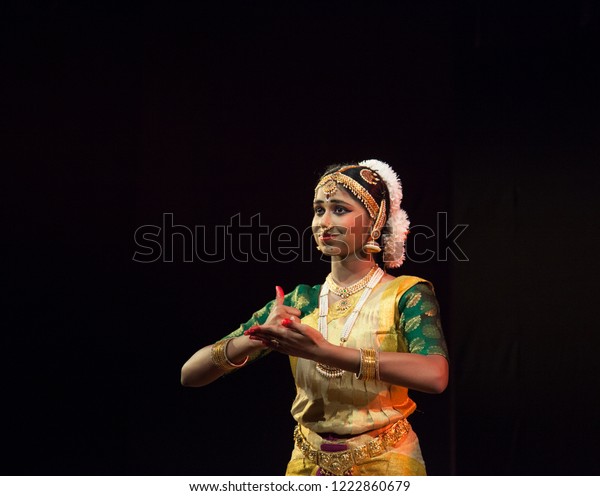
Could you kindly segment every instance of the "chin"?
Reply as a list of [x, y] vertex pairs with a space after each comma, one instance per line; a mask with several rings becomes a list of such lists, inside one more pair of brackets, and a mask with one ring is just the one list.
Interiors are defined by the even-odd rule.
[[322, 254], [332, 256], [339, 255], [343, 252], [340, 248], [333, 246], [328, 245], [324, 245], [323, 247], [322, 245], [321, 252]]

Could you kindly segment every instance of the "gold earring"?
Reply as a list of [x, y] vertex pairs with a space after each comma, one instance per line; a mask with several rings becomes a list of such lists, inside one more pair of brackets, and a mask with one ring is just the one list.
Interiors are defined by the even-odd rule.
[[375, 239], [370, 239], [372, 240], [367, 241], [363, 247], [363, 251], [366, 253], [371, 254], [375, 254], [381, 252], [381, 248], [380, 246]]
[[375, 241], [380, 237], [381, 233], [379, 229], [373, 229], [370, 240], [367, 241], [363, 247], [363, 251], [366, 253], [371, 254], [381, 253], [381, 249], [380, 245]]

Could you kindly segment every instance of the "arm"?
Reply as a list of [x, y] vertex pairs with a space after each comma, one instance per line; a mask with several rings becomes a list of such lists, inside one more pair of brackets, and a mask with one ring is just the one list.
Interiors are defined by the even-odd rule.
[[[181, 383], [183, 386], [196, 387], [207, 385], [224, 375], [224, 370], [216, 366], [211, 359], [211, 352], [212, 344], [199, 350], [191, 357], [186, 361], [181, 370]], [[247, 336], [241, 336], [235, 338], [229, 342], [226, 351], [227, 356], [230, 361], [235, 364], [242, 363], [246, 357], [254, 353], [259, 349], [265, 348], [260, 342], [252, 341]]]
[[[329, 343], [317, 330], [309, 326], [293, 321], [284, 321], [284, 325], [270, 325], [260, 326], [255, 330], [246, 331], [249, 336], [260, 336], [266, 344], [271, 339], [276, 339], [281, 344], [275, 350], [290, 355], [308, 359], [355, 373], [359, 373], [360, 361], [360, 351], [356, 349], [343, 347]], [[444, 356], [397, 352], [380, 352], [379, 357], [379, 368], [381, 380], [393, 384], [428, 393], [440, 393], [445, 390], [448, 380], [448, 362]]]
[[[448, 381], [448, 363], [445, 357], [438, 355], [423, 355], [411, 353], [395, 352], [380, 352], [379, 357], [379, 372], [381, 381], [428, 393], [442, 393], [446, 388]], [[360, 350], [340, 347], [327, 342], [325, 346], [319, 348], [314, 360], [319, 362], [355, 373], [359, 373], [360, 361]]]
[[[397, 331], [399, 339], [404, 340], [404, 345], [399, 347], [402, 351], [384, 351], [379, 354], [379, 372], [381, 380], [393, 384], [428, 393], [442, 393], [447, 386], [449, 373], [446, 348], [439, 320], [439, 307], [432, 289], [425, 284], [417, 284], [403, 295], [398, 305], [399, 319]], [[326, 364], [355, 373], [359, 373], [360, 363], [360, 350], [337, 346], [325, 340], [317, 330], [292, 320], [272, 326], [261, 326], [247, 333], [260, 337], [270, 347], [270, 340], [274, 338], [281, 344], [273, 350]]]
[[[225, 371], [214, 363], [211, 356], [212, 344], [199, 350], [186, 361], [181, 370], [181, 384], [184, 386], [197, 387], [209, 384], [225, 374]], [[225, 351], [229, 361], [234, 364], [242, 364], [249, 355], [256, 355], [265, 350], [265, 344], [259, 340], [252, 340], [247, 336], [241, 335], [236, 337], [229, 342]], [[266, 320], [265, 324], [278, 322], [285, 318], [300, 317], [301, 313], [298, 309], [284, 305], [284, 294], [281, 288], [277, 287], [275, 301]]]

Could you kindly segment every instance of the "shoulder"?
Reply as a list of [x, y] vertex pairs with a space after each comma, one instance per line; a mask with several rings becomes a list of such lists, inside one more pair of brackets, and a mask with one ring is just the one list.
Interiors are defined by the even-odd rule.
[[294, 290], [286, 295], [286, 297], [297, 297], [302, 295], [306, 296], [310, 296], [314, 294], [319, 294], [321, 289], [321, 284], [312, 286], [305, 284], [299, 284]]
[[398, 307], [401, 312], [411, 309], [418, 310], [425, 312], [439, 307], [433, 286], [430, 281], [418, 278], [414, 278], [418, 280], [412, 280], [410, 285], [405, 290], [398, 294]]
[[396, 295], [401, 296], [405, 293], [412, 290], [416, 290], [426, 288], [433, 292], [433, 284], [429, 281], [425, 279], [415, 276], [407, 275], [402, 275], [392, 279], [389, 287], [394, 291]]
[[396, 304], [401, 311], [406, 308], [408, 303], [414, 304], [418, 300], [435, 300], [435, 295], [433, 285], [430, 281], [419, 277], [408, 275], [402, 275], [392, 280], [389, 284], [388, 295], [394, 297]]
[[319, 296], [321, 289], [321, 285], [316, 285], [312, 286], [305, 284], [300, 284], [291, 292], [285, 295], [284, 303], [289, 306], [292, 306], [301, 310], [303, 314], [311, 312], [318, 304]]

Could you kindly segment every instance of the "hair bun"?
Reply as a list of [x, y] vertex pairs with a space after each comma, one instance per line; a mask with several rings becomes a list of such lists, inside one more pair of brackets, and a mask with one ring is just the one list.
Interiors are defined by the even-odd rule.
[[367, 167], [377, 173], [386, 184], [390, 197], [390, 206], [389, 215], [386, 225], [388, 233], [382, 236], [384, 247], [384, 263], [387, 268], [396, 268], [401, 266], [405, 259], [405, 244], [408, 233], [410, 222], [406, 213], [401, 207], [401, 203], [403, 196], [401, 181], [396, 173], [387, 163], [374, 159], [370, 159], [358, 163], [361, 166]]

